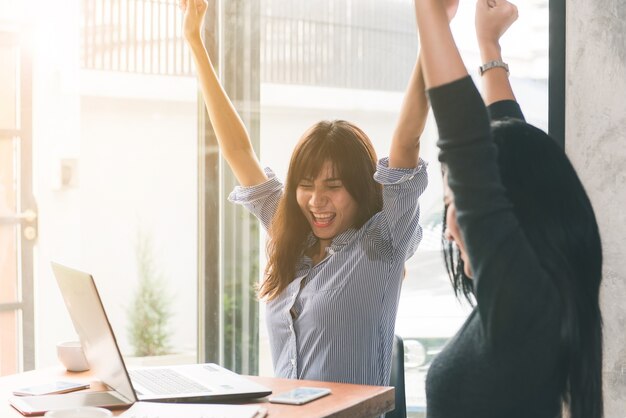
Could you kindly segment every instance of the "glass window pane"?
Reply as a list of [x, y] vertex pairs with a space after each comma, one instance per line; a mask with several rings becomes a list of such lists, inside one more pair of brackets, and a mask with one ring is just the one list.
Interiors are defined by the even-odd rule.
[[19, 232], [19, 227], [12, 225], [0, 223], [0, 248], [2, 248], [0, 255], [0, 304], [7, 303], [14, 303], [19, 302], [17, 271], [17, 264], [18, 260], [17, 253], [17, 239]]
[[[85, 0], [58, 7], [44, 2], [40, 5], [34, 37], [35, 84], [33, 121], [34, 179], [39, 215], [39, 230], [36, 286], [39, 293], [51, 296], [37, 300], [37, 364], [43, 366], [57, 363], [54, 346], [59, 341], [76, 337], [50, 268], [51, 260], [93, 274], [123, 355], [135, 362], [189, 363], [197, 360], [198, 204], [198, 130], [197, 83], [190, 71], [188, 53], [183, 54], [180, 26], [181, 14], [176, 2], [108, 1]], [[48, 45], [55, 45], [53, 54]]]
[[16, 168], [16, 162], [15, 141], [11, 138], [0, 138], [0, 214], [5, 215], [15, 212], [16, 208], [17, 187]]
[[1, 23], [12, 22], [18, 19], [19, 13], [19, 7], [21, 2], [18, 0], [0, 0], [0, 16], [2, 16], [4, 22]]
[[16, 48], [0, 43], [0, 62], [3, 62], [0, 66], [0, 129], [16, 129], [16, 113], [17, 77], [16, 67], [17, 69], [19, 64], [16, 59]]
[[0, 252], [0, 304], [5, 303], [14, 303], [18, 301], [17, 267], [18, 256], [17, 255], [17, 239], [20, 227], [15, 225], [16, 198], [17, 194], [16, 186], [15, 169], [16, 164], [15, 160], [14, 143], [13, 139], [0, 139], [0, 247], [2, 250]]
[[8, 311], [4, 312], [0, 312], [0, 376], [12, 374], [18, 372], [19, 359], [18, 344], [18, 321], [19, 315], [17, 311]]
[[[90, 98], [81, 100], [81, 152], [77, 163], [80, 169], [78, 210], [81, 221], [80, 236], [82, 262], [91, 269], [99, 283], [105, 305], [113, 319], [112, 324], [124, 353], [141, 357], [177, 353], [194, 362], [196, 354], [197, 227], [196, 108], [194, 95], [185, 103], [170, 102], [166, 96], [156, 100], [129, 100], [122, 98]], [[164, 338], [163, 344], [158, 343], [159, 334]], [[118, 84], [119, 90], [130, 87]], [[152, 327], [151, 332], [145, 332], [145, 327]], [[164, 321], [162, 330], [158, 320]], [[150, 315], [156, 315], [154, 322]]]

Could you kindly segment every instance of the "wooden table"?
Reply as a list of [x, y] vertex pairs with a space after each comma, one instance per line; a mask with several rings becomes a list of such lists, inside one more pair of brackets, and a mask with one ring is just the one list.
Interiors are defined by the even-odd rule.
[[[332, 390], [331, 394], [307, 404], [298, 406], [267, 403], [267, 398], [227, 403], [263, 405], [268, 411], [268, 418], [320, 418], [324, 417], [333, 418], [373, 418], [394, 409], [394, 387], [384, 387], [299, 380], [283, 379], [267, 377], [248, 376], [246, 377], [269, 388], [276, 394], [284, 392], [300, 386], [326, 387]], [[89, 381], [94, 379], [90, 372], [70, 373], [59, 367], [32, 371], [8, 376], [0, 377], [0, 396], [4, 401], [0, 406], [0, 418], [16, 418], [23, 416], [7, 402], [13, 389], [20, 387], [57, 380]], [[92, 390], [98, 390], [98, 384], [92, 384]], [[115, 411], [114, 416], [120, 415], [123, 411]]]

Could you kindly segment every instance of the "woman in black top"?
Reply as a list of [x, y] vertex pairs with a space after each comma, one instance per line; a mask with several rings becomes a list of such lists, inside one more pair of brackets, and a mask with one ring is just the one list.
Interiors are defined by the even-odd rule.
[[589, 200], [579, 179], [563, 151], [547, 134], [525, 122], [509, 85], [508, 74], [500, 54], [499, 38], [517, 17], [516, 7], [504, 0], [478, 0], [476, 12], [477, 33], [484, 67], [484, 101], [469, 77], [450, 32], [446, 13], [456, 8], [459, 0], [415, 0], [425, 81], [439, 130], [440, 159], [444, 165], [447, 184], [445, 236], [457, 250], [446, 259], [455, 289], [476, 302], [476, 307], [466, 322], [430, 366], [426, 385], [428, 418], [474, 417], [478, 418], [495, 417], [554, 418], [566, 413], [573, 418], [602, 418], [602, 331], [598, 296], [601, 277], [602, 255], [597, 223]]

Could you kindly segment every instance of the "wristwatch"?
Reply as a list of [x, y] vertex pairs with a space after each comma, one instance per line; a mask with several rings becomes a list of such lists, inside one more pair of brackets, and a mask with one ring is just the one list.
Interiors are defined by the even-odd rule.
[[508, 64], [500, 60], [494, 60], [487, 62], [479, 67], [479, 72], [481, 76], [487, 71], [493, 68], [495, 68], [500, 67], [505, 69], [508, 75], [509, 73], [509, 68]]

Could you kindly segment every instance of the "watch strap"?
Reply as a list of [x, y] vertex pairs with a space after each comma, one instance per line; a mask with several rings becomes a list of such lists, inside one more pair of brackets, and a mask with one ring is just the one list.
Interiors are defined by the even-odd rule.
[[479, 72], [481, 76], [487, 71], [494, 68], [504, 68], [506, 71], [508, 75], [509, 73], [509, 68], [508, 64], [500, 60], [493, 60], [487, 62], [479, 67]]

